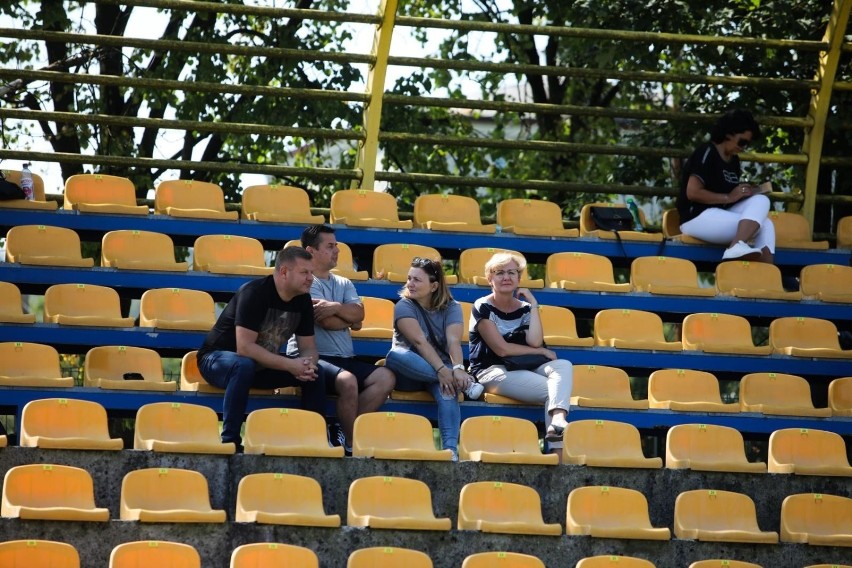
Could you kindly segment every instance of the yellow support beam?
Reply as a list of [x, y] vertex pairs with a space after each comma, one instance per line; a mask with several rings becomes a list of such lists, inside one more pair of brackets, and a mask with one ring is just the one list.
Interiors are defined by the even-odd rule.
[[366, 137], [364, 141], [360, 143], [355, 165], [356, 170], [360, 170], [362, 175], [360, 180], [353, 180], [351, 185], [352, 189], [364, 189], [373, 190], [378, 159], [378, 148], [384, 90], [389, 56], [397, 9], [398, 0], [382, 0], [380, 7], [381, 23], [377, 26], [371, 53], [375, 60], [369, 70], [366, 88], [369, 99], [364, 108], [364, 129]]
[[831, 97], [834, 86], [838, 64], [842, 51], [852, 0], [834, 0], [831, 17], [823, 40], [829, 44], [828, 50], [820, 53], [819, 66], [816, 78], [821, 86], [812, 96], [809, 115], [813, 120], [813, 127], [805, 132], [803, 151], [808, 157], [808, 163], [806, 168], [804, 200], [802, 207], [802, 213], [813, 227], [820, 166], [827, 117], [830, 109]]

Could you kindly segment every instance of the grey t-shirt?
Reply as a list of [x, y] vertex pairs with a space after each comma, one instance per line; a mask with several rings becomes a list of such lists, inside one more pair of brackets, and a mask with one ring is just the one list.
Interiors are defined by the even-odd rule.
[[[392, 350], [412, 351], [412, 346], [399, 330], [397, 321], [404, 318], [414, 318], [419, 324], [425, 336], [441, 357], [444, 363], [449, 366], [452, 364], [448, 356], [443, 353], [447, 350], [446, 330], [449, 325], [456, 324], [463, 324], [463, 314], [460, 304], [454, 300], [450, 301], [446, 308], [442, 310], [430, 311], [421, 310], [414, 305], [414, 301], [403, 297], [395, 306], [394, 313], [394, 333], [392, 343]], [[431, 340], [428, 326], [424, 315], [424, 311], [431, 324], [432, 333], [440, 344], [436, 346]]]
[[[332, 273], [328, 279], [322, 279], [314, 276], [310, 294], [312, 299], [321, 299], [345, 304], [362, 303], [352, 282], [347, 278]], [[335, 330], [328, 330], [315, 323], [314, 330], [316, 345], [320, 357], [337, 357], [350, 358], [355, 356], [353, 344], [349, 329]], [[295, 338], [291, 338], [288, 348], [289, 355], [297, 352]]]

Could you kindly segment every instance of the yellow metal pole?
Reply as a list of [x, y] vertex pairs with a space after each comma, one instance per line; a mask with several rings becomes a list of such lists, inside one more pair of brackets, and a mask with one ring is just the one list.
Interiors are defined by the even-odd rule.
[[821, 158], [827, 117], [830, 107], [831, 97], [842, 46], [852, 4], [852, 0], [834, 0], [831, 17], [823, 40], [829, 44], [828, 50], [820, 53], [819, 66], [816, 78], [820, 84], [818, 91], [814, 92], [811, 101], [809, 115], [813, 120], [813, 127], [805, 135], [803, 151], [808, 157], [808, 164], [806, 170], [804, 199], [802, 211], [813, 227]]
[[364, 108], [364, 121], [365, 139], [360, 143], [356, 159], [355, 168], [362, 172], [361, 180], [352, 180], [351, 188], [373, 190], [378, 157], [378, 146], [384, 90], [388, 64], [388, 60], [396, 15], [398, 0], [382, 0], [380, 7], [381, 23], [377, 25], [371, 54], [375, 57], [375, 63], [370, 67], [368, 75], [366, 89], [369, 99]]

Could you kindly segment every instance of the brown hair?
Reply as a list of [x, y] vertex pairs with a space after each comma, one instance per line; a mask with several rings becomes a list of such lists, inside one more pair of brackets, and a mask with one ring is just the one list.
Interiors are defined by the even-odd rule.
[[[438, 285], [437, 289], [431, 294], [430, 303], [430, 309], [439, 310], [443, 310], [453, 299], [446, 282], [441, 262], [422, 257], [414, 257], [411, 263], [411, 268], [418, 268], [424, 271], [429, 278], [430, 282], [436, 282]], [[408, 289], [404, 286], [400, 292], [401, 297], [408, 298]]]

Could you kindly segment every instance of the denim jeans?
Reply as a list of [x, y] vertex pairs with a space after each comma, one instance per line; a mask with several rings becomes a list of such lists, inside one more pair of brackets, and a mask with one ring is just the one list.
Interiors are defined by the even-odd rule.
[[297, 386], [301, 388], [302, 398], [302, 408], [317, 412], [324, 416], [326, 409], [326, 378], [324, 373], [320, 371], [316, 380], [311, 382], [300, 381], [288, 372], [265, 369], [257, 370], [254, 360], [230, 351], [213, 351], [198, 361], [199, 372], [209, 384], [225, 389], [223, 404], [223, 428], [221, 438], [223, 443], [232, 442], [241, 445], [240, 431], [246, 412], [250, 388], [271, 389], [289, 386]]
[[391, 350], [387, 356], [385, 366], [392, 370], [396, 375], [396, 389], [405, 391], [428, 390], [433, 396], [437, 404], [438, 425], [441, 436], [443, 448], [452, 450], [453, 454], [457, 455], [457, 451], [460, 427], [460, 408], [456, 395], [442, 395], [440, 385], [436, 372], [428, 362], [415, 352], [404, 350]]

